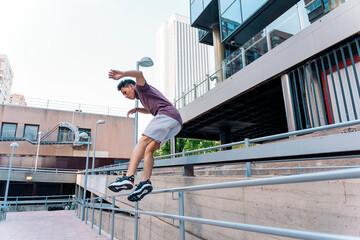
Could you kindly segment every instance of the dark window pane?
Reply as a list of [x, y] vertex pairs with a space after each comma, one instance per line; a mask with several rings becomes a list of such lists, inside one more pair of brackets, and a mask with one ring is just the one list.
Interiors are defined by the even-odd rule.
[[64, 127], [59, 127], [58, 141], [61, 142], [73, 141], [73, 135], [72, 131], [68, 128]]
[[13, 123], [3, 123], [2, 126], [1, 137], [4, 138], [15, 138], [16, 132], [17, 124]]
[[25, 125], [24, 134], [24, 138], [28, 139], [32, 141], [36, 141], [37, 139], [39, 126], [37, 125]]
[[[83, 132], [87, 133], [90, 139], [91, 139], [91, 129], [79, 128], [79, 134]], [[88, 139], [80, 137], [79, 140], [79, 141], [83, 142], [87, 142], [88, 140]]]

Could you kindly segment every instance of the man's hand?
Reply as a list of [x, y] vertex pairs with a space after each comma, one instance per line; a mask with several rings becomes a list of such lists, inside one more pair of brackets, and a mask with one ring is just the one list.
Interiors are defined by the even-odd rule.
[[115, 80], [119, 80], [119, 79], [124, 77], [126, 76], [123, 71], [115, 70], [110, 70], [109, 75], [108, 73], [109, 78], [111, 78]]
[[130, 114], [134, 114], [136, 112], [136, 108], [134, 108], [130, 110], [127, 112], [127, 116], [128, 118]]

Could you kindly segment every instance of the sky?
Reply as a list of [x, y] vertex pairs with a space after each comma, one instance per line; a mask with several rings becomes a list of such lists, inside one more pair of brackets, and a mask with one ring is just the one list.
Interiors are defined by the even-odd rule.
[[155, 53], [155, 46], [156, 32], [162, 23], [167, 20], [175, 13], [186, 16], [190, 15], [188, 0], [0, 0], [0, 20], [1, 24], [0, 47], [0, 54], [7, 55], [14, 74], [12, 92], [32, 98], [37, 98], [113, 107], [129, 109], [134, 106], [134, 101], [126, 100], [116, 89], [118, 82], [107, 78], [110, 69], [130, 70], [136, 68], [136, 62], [146, 55], [154, 60], [154, 67], [141, 69], [150, 85], [154, 81], [156, 64]]

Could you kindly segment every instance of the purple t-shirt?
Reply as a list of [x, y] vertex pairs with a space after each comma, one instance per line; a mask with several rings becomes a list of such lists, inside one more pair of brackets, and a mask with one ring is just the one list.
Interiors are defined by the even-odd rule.
[[181, 125], [183, 124], [182, 119], [179, 112], [162, 93], [155, 88], [150, 85], [149, 85], [146, 81], [144, 86], [137, 85], [136, 84], [134, 89], [136, 98], [139, 99], [143, 106], [154, 116], [161, 114], [168, 116], [178, 121]]

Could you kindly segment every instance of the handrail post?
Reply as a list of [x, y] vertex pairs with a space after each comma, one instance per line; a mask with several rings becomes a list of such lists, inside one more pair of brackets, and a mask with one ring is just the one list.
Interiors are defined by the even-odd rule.
[[79, 219], [81, 219], [83, 209], [82, 204], [83, 203], [79, 201]]
[[92, 220], [91, 227], [93, 230], [94, 220], [94, 215], [95, 203], [95, 199], [92, 199], [93, 203], [92, 208]]
[[186, 104], [185, 103], [185, 92], [182, 92], [183, 104], [183, 108]]
[[85, 220], [85, 224], [87, 224], [88, 216], [88, 200], [86, 200], [85, 203], [86, 213]]
[[[245, 165], [246, 169], [246, 177], [250, 177], [252, 176], [251, 169], [251, 162], [246, 162], [246, 167]], [[245, 138], [245, 148], [251, 147], [250, 146], [249, 138]]]
[[111, 240], [115, 239], [114, 238], [114, 219], [115, 209], [114, 211], [115, 205], [115, 196], [113, 196], [112, 205], [112, 209], [113, 207], [112, 211], [112, 215], [111, 230]]
[[302, 166], [301, 161], [298, 161], [299, 169], [299, 173], [302, 174], [303, 173], [302, 170]]
[[[185, 166], [183, 166], [182, 171], [182, 176], [185, 176]], [[185, 150], [183, 149], [182, 153], [182, 157], [185, 157]]]
[[97, 234], [101, 235], [101, 231], [102, 219], [102, 208], [103, 198], [100, 198], [100, 207], [99, 222], [99, 233]]
[[194, 99], [197, 99], [197, 85], [195, 84], [193, 84], [194, 88]]
[[18, 197], [16, 197], [16, 203], [15, 208], [15, 212], [17, 212], [18, 201]]
[[210, 75], [208, 74], [206, 74], [207, 82], [207, 90], [210, 91]]
[[[134, 224], [134, 240], [137, 240], [138, 238], [138, 214], [136, 211], [135, 215]], [[135, 202], [135, 210], [138, 211], [138, 202]]]
[[[184, 216], [184, 192], [180, 192], [178, 193], [179, 197], [179, 214], [180, 216]], [[184, 222], [183, 220], [179, 220], [180, 224], [180, 240], [185, 240], [185, 227]]]

